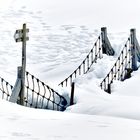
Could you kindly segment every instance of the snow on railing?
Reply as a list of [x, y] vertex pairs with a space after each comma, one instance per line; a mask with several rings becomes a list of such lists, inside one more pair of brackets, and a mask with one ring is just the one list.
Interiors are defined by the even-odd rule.
[[114, 65], [111, 69], [110, 71], [101, 83], [100, 85], [102, 89], [104, 89], [106, 92], [111, 93], [111, 85], [113, 82], [113, 80], [122, 80], [127, 79], [125, 78], [129, 75], [128, 74], [131, 70], [131, 65], [132, 61], [131, 50], [130, 38], [128, 38], [128, 39], [118, 58]]
[[102, 27], [101, 29], [101, 33], [98, 38], [94, 44], [92, 49], [90, 51], [86, 57], [78, 67], [66, 78], [60, 83], [58, 84], [62, 86], [62, 87], [64, 86], [68, 86], [69, 83], [70, 87], [72, 83], [75, 78], [80, 75], [86, 74], [90, 69], [94, 62], [95, 63], [96, 63], [98, 58], [102, 59], [102, 54], [106, 54], [111, 56], [115, 54], [115, 52], [112, 47], [110, 42], [107, 36], [107, 29], [106, 27]]
[[64, 111], [66, 108], [67, 104], [67, 100], [61, 95], [57, 92], [55, 91], [43, 82], [41, 81], [37, 78], [32, 75], [28, 72], [26, 72], [25, 93], [25, 104], [23, 105], [35, 108], [48, 109], [60, 111]]
[[101, 36], [99, 36], [96, 42], [95, 42], [93, 47], [90, 51], [86, 57], [82, 62], [77, 68], [76, 70], [75, 70], [66, 78], [58, 85], [61, 85], [63, 88], [64, 84], [66, 87], [68, 84], [68, 82], [71, 86], [73, 79], [74, 79], [79, 75], [86, 74], [90, 69], [93, 63], [97, 63], [96, 62], [98, 58], [102, 58], [102, 49], [101, 44], [102, 46], [101, 41]]
[[2, 78], [0, 76], [0, 91], [1, 95], [0, 93], [0, 98], [4, 99], [9, 100], [10, 97], [12, 92], [13, 86], [6, 81]]
[[[37, 78], [32, 75], [28, 72], [26, 72], [26, 79], [25, 92], [24, 101], [24, 105], [30, 107], [43, 109], [47, 109], [60, 111], [64, 111], [66, 108], [67, 104], [67, 100], [57, 92], [55, 91], [43, 82], [42, 82]], [[6, 81], [2, 78], [0, 76], [0, 98], [3, 99], [7, 100], [9, 101], [12, 94], [13, 88], [14, 90], [13, 86]], [[19, 96], [16, 102], [18, 103], [20, 98]]]
[[123, 49], [120, 54], [120, 55], [114, 65], [111, 69], [110, 71], [100, 84], [101, 88], [102, 89], [110, 94], [111, 94], [111, 84], [112, 84], [114, 80], [119, 80], [124, 81], [126, 79], [130, 78], [132, 72], [137, 70], [138, 69], [137, 62], [138, 60], [140, 63], [140, 58], [139, 60], [140, 54], [140, 47], [137, 40], [136, 35], [136, 31], [135, 29], [131, 29], [130, 32], [130, 36], [127, 41]]

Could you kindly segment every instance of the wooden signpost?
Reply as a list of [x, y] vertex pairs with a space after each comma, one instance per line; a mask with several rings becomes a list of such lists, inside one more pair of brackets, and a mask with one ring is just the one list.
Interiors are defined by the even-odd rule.
[[23, 24], [23, 29], [16, 30], [15, 35], [14, 33], [14, 38], [16, 42], [22, 42], [22, 59], [21, 74], [21, 89], [19, 95], [15, 95], [18, 96], [20, 97], [20, 99], [19, 103], [22, 105], [24, 105], [24, 94], [25, 80], [26, 63], [26, 41], [30, 40], [29, 39], [28, 35], [29, 29], [26, 28], [26, 24]]

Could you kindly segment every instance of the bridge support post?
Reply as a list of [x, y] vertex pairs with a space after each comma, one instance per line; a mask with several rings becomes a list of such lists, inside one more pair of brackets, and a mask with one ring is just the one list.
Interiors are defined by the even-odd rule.
[[136, 53], [138, 62], [140, 62], [140, 46], [136, 37]]
[[109, 41], [108, 37], [107, 36], [107, 28], [106, 27], [102, 27], [101, 29], [101, 33], [102, 45], [102, 49], [103, 53], [108, 55], [112, 56], [116, 53], [115, 52], [112, 47], [110, 42]]
[[73, 81], [71, 87], [71, 92], [70, 105], [73, 105], [74, 103], [74, 95], [75, 83]]
[[19, 99], [19, 104], [24, 105], [24, 94], [25, 82], [25, 78], [26, 64], [26, 41], [30, 40], [29, 39], [29, 36], [28, 38], [27, 34], [29, 31], [30, 30], [26, 28], [26, 24], [23, 24], [23, 29], [16, 30], [14, 37], [16, 42], [22, 42], [22, 67], [20, 67], [21, 71], [21, 89], [19, 95], [20, 101]]
[[19, 101], [21, 105], [24, 105], [24, 99], [25, 85], [25, 78], [26, 64], [26, 24], [23, 24], [23, 28], [22, 33], [23, 31], [22, 42], [22, 62], [21, 77], [21, 90], [19, 95], [20, 99], [20, 101]]
[[107, 87], [107, 93], [111, 94], [111, 84], [108, 84]]
[[23, 68], [19, 67], [18, 66], [17, 78], [16, 82], [12, 91], [12, 93], [10, 97], [9, 101], [15, 103], [18, 101], [19, 94], [21, 90], [21, 69]]
[[138, 69], [137, 62], [136, 48], [136, 29], [131, 29], [130, 32], [131, 48], [132, 62], [132, 66], [131, 66], [133, 71], [136, 71]]

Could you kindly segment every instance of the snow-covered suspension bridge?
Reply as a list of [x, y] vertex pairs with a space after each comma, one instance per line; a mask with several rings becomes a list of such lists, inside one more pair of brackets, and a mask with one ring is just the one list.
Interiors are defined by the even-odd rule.
[[111, 45], [107, 36], [107, 28], [103, 27], [102, 29], [101, 27], [101, 33], [98, 37], [92, 48], [86, 57], [78, 67], [66, 78], [58, 85], [65, 86], [63, 85], [67, 86], [69, 82], [71, 86], [73, 79], [74, 79], [79, 75], [86, 74], [90, 69], [94, 63], [97, 63], [97, 60], [102, 58], [102, 54], [106, 54], [110, 56], [113, 56], [115, 53], [112, 47], [111, 46]]
[[27, 37], [27, 32], [29, 32], [29, 29], [26, 28], [26, 24], [23, 24], [23, 29], [17, 30], [16, 31], [14, 36], [16, 42], [22, 42], [22, 66], [19, 66], [17, 70], [17, 78], [16, 82], [14, 86], [11, 85], [6, 81], [2, 78], [0, 78], [1, 80], [1, 85], [0, 89], [2, 94], [1, 93], [1, 98], [4, 99], [5, 99], [11, 102], [20, 104], [26, 106], [35, 108], [48, 109], [60, 111], [64, 111], [66, 108], [68, 104], [66, 99], [61, 95], [49, 86], [45, 84], [45, 83], [41, 81], [33, 75], [26, 71], [26, 41], [29, 40], [28, 35]]
[[122, 50], [115, 63], [108, 74], [107, 75], [103, 80], [100, 85], [102, 89], [104, 89], [106, 92], [111, 93], [111, 83], [112, 85], [114, 80], [119, 80], [123, 81], [131, 77], [131, 73], [134, 71], [138, 70], [137, 62], [140, 62], [140, 47], [136, 37], [136, 31], [135, 29], [131, 29], [130, 31], [130, 35], [127, 40], [125, 44], [123, 49]]
[[[25, 35], [28, 30], [29, 29], [24, 29], [25, 23], [22, 30], [16, 31], [16, 33], [15, 37], [17, 41], [21, 41], [23, 42], [22, 53], [23, 54], [22, 61], [22, 66], [18, 68], [17, 79], [15, 85], [16, 86], [13, 86], [7, 82], [7, 81], [0, 77], [1, 81], [1, 88], [0, 86], [1, 94], [1, 98], [16, 103], [26, 106], [35, 108], [48, 109], [62, 111], [64, 111], [69, 104], [66, 98], [47, 85], [43, 82], [41, 81], [33, 75], [26, 71], [26, 59], [26, 45], [26, 41], [28, 40], [28, 36]], [[100, 85], [102, 89], [104, 89], [106, 92], [111, 93], [111, 85], [113, 82], [113, 80], [124, 80], [127, 78], [131, 77], [131, 73], [136, 70], [138, 69], [137, 62], [138, 61], [140, 61], [140, 48], [138, 42], [136, 38], [136, 33], [135, 29], [131, 29], [130, 36], [127, 41], [121, 53], [113, 67], [109, 73], [101, 83]], [[93, 64], [98, 62], [98, 59], [103, 59], [103, 55], [101, 54], [106, 54], [110, 56], [114, 55], [115, 53], [107, 36], [107, 30], [104, 26], [102, 29], [101, 27], [101, 33], [98, 37], [96, 42], [95, 42], [93, 47], [89, 52], [85, 59], [82, 62], [67, 78], [62, 81], [59, 85], [64, 86], [72, 85], [74, 79], [78, 77], [80, 75], [88, 73]]]

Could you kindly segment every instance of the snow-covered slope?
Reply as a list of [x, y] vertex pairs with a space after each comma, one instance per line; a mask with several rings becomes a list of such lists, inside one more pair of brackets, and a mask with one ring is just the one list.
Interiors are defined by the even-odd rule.
[[[137, 140], [140, 136], [140, 120], [139, 83], [140, 69], [132, 74], [132, 78], [123, 82], [115, 81], [113, 85], [112, 93], [110, 96], [101, 90], [99, 86], [101, 81], [106, 75], [116, 60], [129, 35], [129, 30], [131, 27], [138, 27], [138, 9], [139, 1], [135, 0], [133, 2], [124, 0], [123, 2], [119, 0], [115, 2], [108, 0], [106, 3], [102, 0], [95, 1], [91, 0], [63, 1], [65, 0], [23, 0], [0, 0], [0, 68], [0, 76], [14, 85], [16, 79], [16, 75], [17, 66], [21, 65], [21, 43], [15, 43], [13, 36], [16, 29], [22, 28], [22, 23], [27, 23], [27, 27], [31, 30], [29, 34], [30, 39], [27, 43], [27, 70], [42, 80], [50, 85], [61, 93], [69, 93], [70, 89], [57, 87], [57, 85], [73, 71], [78, 66], [88, 53], [100, 33], [100, 29], [103, 25], [108, 27], [108, 35], [111, 43], [115, 51], [115, 56], [110, 56], [103, 55], [103, 59], [97, 61], [99, 63], [94, 64], [89, 73], [76, 79], [75, 98], [75, 105], [68, 107], [64, 113], [45, 110], [37, 110], [27, 108], [0, 100], [0, 121], [1, 125], [0, 132], [0, 139], [5, 140], [9, 140], [13, 139], [17, 140], [21, 139], [44, 140], [60, 139], [71, 140], [75, 139], [77, 140], [94, 139], [98, 140], [102, 139], [117, 140], [125, 139], [130, 140], [134, 139]], [[138, 28], [138, 35], [140, 31]], [[132, 8], [132, 3], [134, 4]]]
[[2, 101], [0, 101], [1, 106], [0, 107], [0, 120], [1, 126], [0, 131], [1, 131], [0, 135], [0, 139], [3, 140], [12, 140], [10, 139], [19, 140], [47, 140], [45, 139], [52, 140], [52, 139], [59, 140], [83, 140], [88, 139], [86, 140], [95, 139], [100, 140], [105, 139], [116, 140], [120, 139], [121, 140], [125, 139], [129, 140], [136, 139], [134, 140], [139, 140], [140, 135], [139, 130], [140, 132], [140, 122], [136, 120], [132, 120], [119, 118], [91, 115], [84, 115], [58, 112], [38, 110], [23, 107]]

